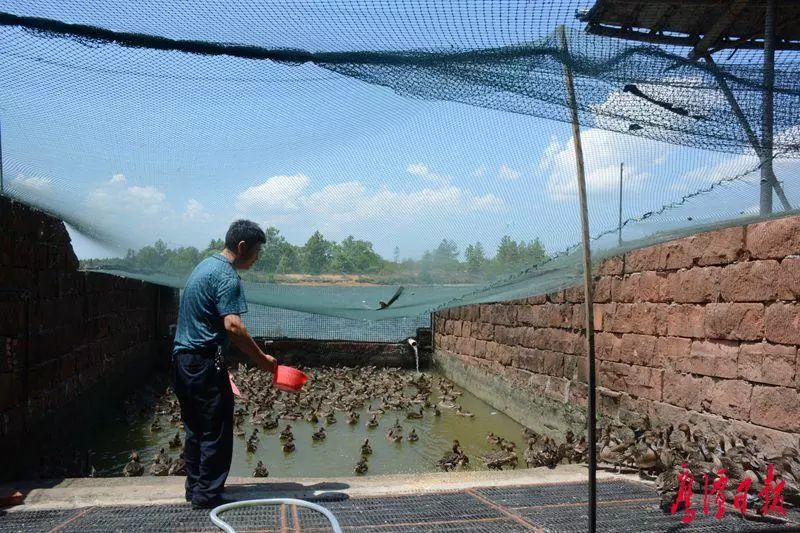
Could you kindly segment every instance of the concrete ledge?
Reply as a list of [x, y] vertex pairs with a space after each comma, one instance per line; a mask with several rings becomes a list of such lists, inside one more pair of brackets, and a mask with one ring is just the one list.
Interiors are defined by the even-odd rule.
[[[350, 498], [455, 491], [471, 488], [568, 483], [588, 483], [588, 471], [584, 465], [562, 465], [554, 469], [542, 468], [505, 471], [485, 471], [373, 476], [336, 478], [228, 478], [226, 494], [238, 499], [250, 499], [275, 497], [318, 498]], [[54, 509], [66, 509], [95, 506], [174, 504], [184, 502], [184, 477], [154, 477], [134, 478], [85, 478], [60, 480], [45, 488], [46, 481], [27, 481], [8, 486], [21, 490], [25, 495], [24, 504], [9, 508], [8, 512]], [[641, 481], [637, 476], [598, 471], [597, 480], [624, 479], [630, 481]]]
[[551, 435], [561, 439], [568, 429], [579, 435], [585, 433], [586, 417], [584, 410], [574, 406], [558, 402], [532, 390], [511, 383], [501, 375], [477, 366], [467, 365], [456, 355], [444, 350], [436, 349], [433, 355], [433, 366], [450, 380], [521, 424], [538, 432]]
[[[415, 368], [415, 359], [413, 349], [406, 342], [398, 343], [291, 339], [266, 339], [260, 337], [256, 339], [266, 352], [274, 355], [284, 364], [314, 367], [323, 366], [365, 366]], [[420, 368], [430, 368], [430, 351], [424, 349], [419, 352]]]

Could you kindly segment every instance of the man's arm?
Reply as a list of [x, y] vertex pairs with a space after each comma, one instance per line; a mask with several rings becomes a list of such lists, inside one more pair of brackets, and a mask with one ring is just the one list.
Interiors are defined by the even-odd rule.
[[268, 372], [274, 373], [277, 367], [277, 362], [275, 358], [264, 353], [250, 335], [238, 314], [228, 314], [224, 316], [224, 328], [229, 334], [231, 342], [241, 351], [250, 358], [257, 367]]

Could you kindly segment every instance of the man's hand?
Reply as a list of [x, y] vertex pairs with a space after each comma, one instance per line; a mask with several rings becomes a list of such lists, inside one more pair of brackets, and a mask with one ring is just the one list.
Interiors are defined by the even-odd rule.
[[262, 352], [262, 359], [259, 367], [263, 370], [267, 372], [275, 373], [278, 365], [277, 360], [273, 356], [266, 354]]
[[273, 357], [264, 353], [250, 335], [241, 319], [239, 315], [234, 314], [224, 315], [224, 325], [225, 329], [229, 334], [231, 341], [237, 348], [250, 358], [253, 363], [259, 368], [263, 370], [274, 374], [277, 368], [277, 360]]

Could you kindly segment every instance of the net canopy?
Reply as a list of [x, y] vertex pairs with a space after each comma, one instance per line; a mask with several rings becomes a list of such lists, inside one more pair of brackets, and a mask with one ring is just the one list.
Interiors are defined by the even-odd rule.
[[[792, 44], [791, 2], [779, 2], [773, 87], [773, 150], [761, 150], [764, 86], [764, 51], [744, 44], [690, 60], [691, 46], [673, 37], [646, 41], [599, 33], [592, 19], [610, 10], [594, 0], [369, 0], [311, 1], [27, 2], [4, 0], [0, 4], [0, 110], [4, 194], [57, 215], [69, 224], [78, 255], [88, 267], [179, 287], [194, 264], [216, 249], [231, 220], [250, 217], [267, 229], [268, 240], [258, 264], [244, 276], [248, 301], [270, 308], [342, 318], [373, 328], [379, 321], [413, 319], [442, 307], [520, 298], [572, 285], [581, 278], [578, 194], [565, 72], [573, 74], [586, 161], [590, 229], [595, 259], [695, 232], [758, 219], [761, 166], [771, 163], [787, 203], [776, 203], [776, 215], [797, 207], [800, 146], [800, 59]], [[388, 308], [379, 309], [401, 286], [406, 288]], [[564, 25], [566, 49], [556, 30]], [[728, 2], [705, 2], [718, 10]]]

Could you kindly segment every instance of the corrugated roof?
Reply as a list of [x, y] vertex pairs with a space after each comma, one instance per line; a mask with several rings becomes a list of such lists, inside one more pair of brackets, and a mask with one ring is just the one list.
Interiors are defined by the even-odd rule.
[[[587, 32], [596, 34], [660, 44], [680, 45], [698, 48], [699, 53], [727, 48], [763, 48], [763, 42], [766, 0], [598, 0], [592, 8], [578, 15], [579, 19], [588, 23]], [[776, 0], [775, 49], [800, 49], [800, 0]]]

